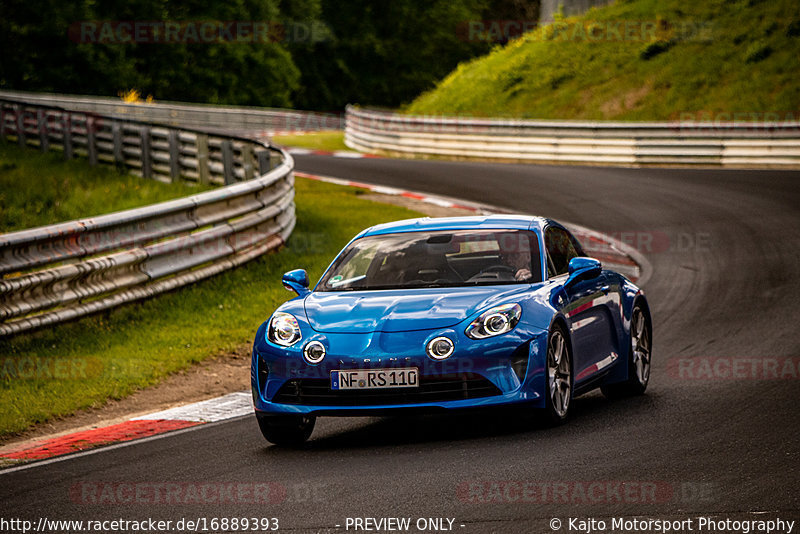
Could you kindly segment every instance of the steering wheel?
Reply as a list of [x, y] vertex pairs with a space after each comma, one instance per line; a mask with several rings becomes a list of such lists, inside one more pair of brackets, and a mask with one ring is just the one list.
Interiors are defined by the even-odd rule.
[[516, 269], [506, 265], [499, 264], [493, 265], [487, 268], [482, 270], [481, 273], [494, 272], [502, 273], [503, 272], [514, 274], [516, 273]]
[[493, 265], [484, 269], [477, 274], [470, 278], [470, 281], [493, 280], [514, 280], [516, 275], [516, 270], [513, 268], [506, 265], [496, 264], [498, 265]]

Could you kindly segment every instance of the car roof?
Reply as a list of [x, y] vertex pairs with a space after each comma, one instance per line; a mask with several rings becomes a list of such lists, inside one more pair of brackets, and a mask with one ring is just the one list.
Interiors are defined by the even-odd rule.
[[494, 215], [432, 218], [428, 217], [391, 222], [374, 226], [363, 231], [358, 237], [395, 233], [410, 232], [459, 230], [500, 229], [535, 230], [540, 230], [552, 221], [541, 217], [524, 215], [508, 214], [496, 214]]

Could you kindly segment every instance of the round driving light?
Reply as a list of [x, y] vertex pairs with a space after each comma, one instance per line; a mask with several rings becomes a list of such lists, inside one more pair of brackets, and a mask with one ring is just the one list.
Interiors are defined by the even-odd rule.
[[311, 341], [304, 347], [303, 354], [306, 361], [312, 364], [317, 364], [321, 362], [324, 358], [326, 353], [324, 345], [318, 341]]
[[454, 344], [448, 337], [437, 337], [430, 341], [427, 346], [427, 352], [430, 357], [435, 360], [443, 360], [449, 357], [454, 352]]
[[492, 334], [499, 333], [504, 331], [508, 324], [508, 318], [503, 314], [497, 313], [488, 316], [484, 322], [484, 327], [488, 333]]

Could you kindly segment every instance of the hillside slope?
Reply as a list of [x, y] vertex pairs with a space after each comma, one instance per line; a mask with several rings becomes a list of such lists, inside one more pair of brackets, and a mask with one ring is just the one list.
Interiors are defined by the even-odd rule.
[[403, 111], [416, 114], [457, 114], [562, 119], [671, 120], [681, 117], [720, 120], [737, 111], [755, 120], [769, 119], [776, 120], [797, 119], [800, 106], [800, 15], [796, 0], [708, 0], [690, 3], [683, 0], [627, 0], [537, 29], [478, 59], [460, 65], [434, 89], [420, 96]]

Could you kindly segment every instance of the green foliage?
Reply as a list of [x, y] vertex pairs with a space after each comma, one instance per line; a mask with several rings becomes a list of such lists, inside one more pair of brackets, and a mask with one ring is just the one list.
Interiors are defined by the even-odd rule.
[[298, 43], [290, 46], [293, 57], [302, 70], [302, 86], [296, 97], [297, 107], [332, 110], [340, 110], [348, 103], [394, 106], [409, 101], [422, 91], [429, 88], [460, 61], [488, 51], [489, 44], [482, 42], [470, 42], [465, 33], [458, 31], [472, 20], [480, 20], [486, 8], [485, 0], [397, 0], [389, 2], [376, 2], [372, 0], [354, 0], [344, 3], [334, 0], [322, 0], [322, 18], [331, 30], [333, 38], [315, 43]]
[[0, 58], [0, 88], [116, 96], [121, 91], [133, 88], [156, 99], [214, 103], [274, 106], [290, 106], [292, 93], [298, 86], [300, 73], [283, 42], [174, 42], [170, 43], [126, 42], [87, 42], [86, 35], [100, 36], [100, 31], [81, 33], [81, 22], [97, 23], [100, 29], [102, 22], [161, 21], [264, 21], [276, 23], [282, 19], [277, 0], [237, 0], [222, 2], [181, 2], [174, 0], [144, 0], [134, 3], [42, 0], [34, 3], [22, 0], [6, 0], [0, 4], [0, 47], [4, 52]]
[[[688, 3], [678, 0], [632, 0], [594, 9], [579, 17], [572, 17], [534, 31], [478, 59], [462, 63], [430, 91], [421, 95], [404, 110], [410, 113], [566, 119], [673, 120], [680, 112], [750, 112], [757, 118], [760, 112], [787, 112], [800, 108], [800, 78], [797, 74], [800, 43], [795, 0], [780, 0], [759, 2], [716, 0]], [[596, 40], [581, 38], [581, 32], [573, 32], [597, 23], [602, 29], [617, 21], [639, 21], [650, 25], [645, 29], [634, 28], [633, 39], [604, 38]]]
[[110, 166], [90, 167], [85, 160], [64, 161], [60, 153], [42, 153], [12, 145], [0, 143], [0, 233], [18, 230], [137, 207], [197, 193], [208, 188], [181, 183], [169, 184], [122, 173]]
[[[341, 111], [348, 102], [396, 107], [428, 89], [460, 61], [488, 52], [493, 41], [470, 38], [465, 29], [469, 23], [486, 19], [537, 20], [539, 0], [396, 0], [391, 2], [320, 0], [239, 0], [212, 2], [165, 0], [142, 0], [135, 3], [43, 0], [33, 3], [22, 0], [6, 0], [0, 4], [0, 68], [0, 88], [113, 96], [129, 88], [159, 100], [288, 107]], [[111, 32], [111, 42], [83, 42], [117, 23], [136, 21], [203, 22], [247, 21], [270, 23], [269, 38], [261, 42], [145, 43], [122, 42]], [[85, 30], [84, 22], [98, 24], [96, 31]]]

